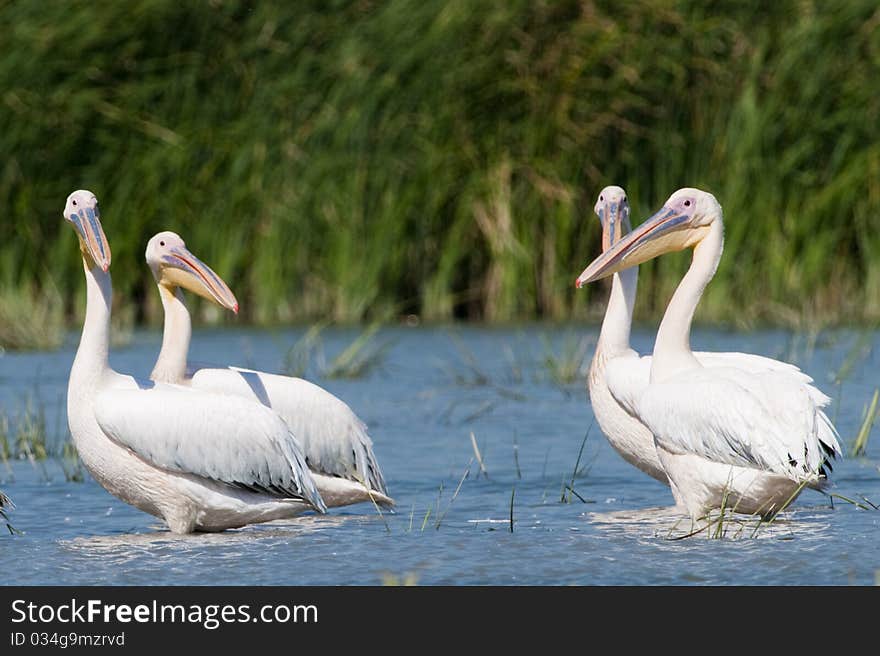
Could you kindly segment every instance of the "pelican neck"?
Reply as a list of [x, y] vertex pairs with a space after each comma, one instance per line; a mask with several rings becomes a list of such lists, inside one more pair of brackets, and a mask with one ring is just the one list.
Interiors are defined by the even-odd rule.
[[634, 304], [637, 291], [638, 279], [638, 267], [633, 267], [614, 274], [608, 303], [602, 324], [596, 350], [601, 351], [610, 356], [614, 356], [630, 350], [630, 336]]
[[715, 274], [723, 251], [723, 225], [720, 218], [709, 225], [707, 234], [694, 247], [692, 263], [676, 290], [667, 308], [658, 330], [653, 356], [650, 378], [651, 382], [658, 382], [684, 370], [701, 367], [691, 350], [689, 339], [693, 317], [704, 290]]
[[183, 298], [183, 293], [179, 287], [170, 288], [162, 284], [158, 284], [159, 290], [164, 312], [163, 340], [161, 349], [151, 376], [152, 380], [167, 382], [181, 382], [185, 377], [188, 352], [191, 339], [191, 318]]
[[112, 283], [110, 274], [96, 265], [91, 267], [83, 260], [86, 282], [86, 311], [80, 343], [76, 354], [73, 368], [74, 372], [87, 372], [91, 374], [99, 375], [109, 370], [110, 321], [112, 304]]

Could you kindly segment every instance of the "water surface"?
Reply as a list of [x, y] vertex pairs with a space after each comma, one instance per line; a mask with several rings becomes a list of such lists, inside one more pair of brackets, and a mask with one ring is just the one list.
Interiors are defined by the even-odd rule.
[[[1, 486], [17, 503], [11, 519], [24, 535], [0, 537], [6, 563], [5, 584], [370, 584], [407, 579], [427, 584], [873, 584], [880, 574], [880, 514], [808, 490], [784, 517], [767, 527], [747, 519], [724, 524], [722, 540], [708, 539], [708, 532], [680, 540], [692, 527], [667, 510], [672, 501], [668, 489], [620, 460], [593, 423], [583, 380], [568, 385], [552, 380], [545, 363], [548, 354], [574, 352], [584, 337], [588, 363], [596, 333], [595, 326], [517, 328], [397, 328], [380, 331], [378, 341], [392, 343], [381, 366], [359, 380], [323, 379], [321, 354], [314, 354], [308, 376], [348, 402], [369, 426], [397, 513], [380, 517], [369, 503], [331, 511], [327, 516], [310, 516], [211, 535], [174, 536], [157, 520], [116, 500], [86, 475], [85, 482], [68, 482], [59, 463], [15, 461], [0, 470]], [[699, 350], [740, 350], [782, 358], [800, 365], [834, 401], [830, 411], [848, 448], [856, 434], [865, 408], [879, 382], [880, 334], [841, 330], [810, 336], [778, 331], [742, 333], [696, 330], [691, 343]], [[14, 418], [28, 400], [44, 407], [49, 434], [66, 433], [65, 393], [76, 342], [54, 353], [0, 355], [0, 406]], [[195, 332], [192, 360], [241, 364], [278, 372], [286, 351], [305, 331], [235, 330]], [[865, 458], [848, 458], [835, 466], [832, 492], [862, 502], [880, 503], [880, 437], [875, 435]], [[157, 332], [142, 332], [111, 354], [111, 366], [121, 371], [147, 376], [161, 342]], [[358, 336], [356, 330], [325, 330], [320, 339], [325, 363]], [[651, 349], [652, 332], [635, 330], [633, 345], [643, 352]], [[474, 432], [488, 476], [480, 475], [469, 436]], [[470, 462], [470, 474], [449, 503]], [[588, 430], [576, 477], [572, 473]], [[567, 484], [576, 492], [559, 501]], [[514, 531], [509, 522], [513, 495]]]

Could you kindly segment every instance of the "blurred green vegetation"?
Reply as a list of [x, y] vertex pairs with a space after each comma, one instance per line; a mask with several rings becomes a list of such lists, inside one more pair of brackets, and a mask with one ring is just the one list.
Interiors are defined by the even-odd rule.
[[[662, 0], [553, 2], [445, 0], [329, 1], [278, 3], [161, 0], [0, 2], [3, 31], [0, 64], [0, 290], [7, 294], [59, 295], [69, 323], [82, 317], [83, 281], [74, 233], [60, 219], [66, 195], [77, 188], [95, 191], [112, 249], [117, 302], [134, 308], [138, 321], [155, 320], [160, 305], [142, 255], [149, 236], [162, 229], [174, 230], [236, 290], [245, 320], [261, 323], [316, 320], [375, 321], [415, 312], [428, 320], [462, 319], [581, 318], [604, 305], [606, 289], [598, 285], [576, 292], [572, 280], [599, 251], [599, 225], [591, 210], [596, 193], [608, 182], [627, 187], [637, 223], [681, 185], [710, 189], [725, 207], [726, 255], [697, 317], [708, 322], [863, 322], [880, 320], [880, 9], [875, 1], [696, 2]], [[637, 316], [648, 319], [661, 313], [689, 260], [683, 253], [644, 265]]]

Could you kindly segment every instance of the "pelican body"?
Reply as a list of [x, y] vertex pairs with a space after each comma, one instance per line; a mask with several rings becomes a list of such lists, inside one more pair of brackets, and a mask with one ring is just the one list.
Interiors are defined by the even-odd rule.
[[281, 417], [302, 446], [306, 461], [322, 498], [329, 507], [372, 501], [385, 506], [393, 506], [364, 424], [347, 404], [320, 387], [302, 379], [237, 367], [195, 366], [187, 363], [191, 334], [191, 320], [181, 289], [188, 289], [236, 313], [239, 306], [232, 292], [219, 276], [187, 249], [183, 240], [175, 233], [166, 231], [155, 235], [148, 243], [145, 256], [158, 287], [164, 311], [164, 326], [162, 347], [151, 375], [151, 380], [183, 385], [195, 390], [243, 398], [271, 409]]
[[214, 531], [293, 516], [312, 509], [324, 512], [325, 506], [310, 475], [297, 442], [281, 419], [262, 405], [116, 373], [108, 364], [111, 301], [110, 248], [101, 226], [97, 200], [92, 192], [81, 190], [69, 195], [63, 215], [78, 233], [86, 280], [87, 304], [82, 335], [70, 373], [67, 404], [70, 431], [81, 460], [94, 479], [118, 499], [164, 520], [173, 532]]
[[[611, 392], [606, 377], [608, 366], [643, 370], [642, 359], [630, 345], [630, 334], [633, 310], [638, 279], [638, 269], [634, 267], [614, 274], [608, 303], [588, 376], [588, 386], [591, 406], [597, 422], [611, 445], [623, 459], [662, 483], [668, 484], [668, 478], [659, 459], [651, 432], [616, 400]], [[594, 209], [602, 225], [602, 243], [604, 252], [630, 230], [628, 200], [624, 190], [617, 186], [608, 186], [601, 191]]]
[[[598, 424], [612, 446], [626, 461], [664, 484], [670, 484], [659, 455], [651, 431], [616, 399], [609, 386], [609, 379], [614, 379], [617, 390], [629, 390], [628, 396], [637, 396], [648, 383], [652, 361], [652, 355], [641, 356], [630, 346], [630, 334], [638, 280], [638, 268], [634, 266], [613, 274], [611, 292], [589, 374], [588, 382], [591, 405]], [[608, 186], [601, 191], [594, 209], [601, 222], [603, 231], [603, 253], [630, 231], [630, 210], [625, 190], [617, 186]], [[696, 352], [695, 357], [705, 367], [739, 366], [751, 371], [760, 371], [778, 369], [795, 370], [792, 366], [761, 356], [738, 353]]]
[[[612, 358], [604, 356], [604, 370], [593, 361], [598, 394], [600, 423], [610, 424], [609, 416], [629, 431], [629, 442], [639, 442], [638, 453], [644, 454], [647, 435], [653, 436], [657, 460], [668, 478], [676, 502], [696, 519], [721, 506], [749, 514], [773, 515], [795, 498], [805, 486], [820, 489], [826, 485], [829, 459], [841, 454], [836, 431], [822, 409], [830, 402], [796, 366], [766, 358], [743, 353], [693, 354], [689, 338], [692, 317], [704, 289], [715, 273], [723, 248], [723, 223], [721, 207], [712, 195], [692, 188], [677, 191], [658, 212], [637, 229], [611, 245], [578, 277], [577, 286], [626, 270], [663, 253], [684, 248], [694, 248], [693, 263], [672, 298], [660, 326], [652, 359], [625, 354]], [[628, 292], [625, 280], [619, 283], [618, 305], [628, 299], [629, 319], [636, 285], [632, 276]], [[623, 419], [621, 410], [636, 422]], [[628, 317], [618, 309], [616, 316]]]

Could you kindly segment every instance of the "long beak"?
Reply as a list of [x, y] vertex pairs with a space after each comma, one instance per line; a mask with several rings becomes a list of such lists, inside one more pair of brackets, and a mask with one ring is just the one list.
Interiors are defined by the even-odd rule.
[[612, 245], [590, 264], [577, 279], [575, 284], [578, 289], [586, 284], [608, 276], [621, 270], [635, 266], [664, 253], [685, 248], [691, 244], [689, 226], [691, 216], [670, 208], [664, 207], [625, 237]]
[[612, 245], [621, 239], [623, 230], [622, 204], [606, 202], [600, 210], [599, 218], [602, 225], [602, 248], [603, 252], [607, 251]]
[[87, 207], [68, 217], [78, 234], [83, 252], [89, 256], [104, 272], [108, 271], [111, 261], [111, 254], [108, 240], [105, 235], [99, 219], [99, 212], [97, 208]]
[[201, 261], [186, 248], [176, 247], [171, 249], [170, 254], [163, 256], [160, 282], [166, 282], [189, 290], [225, 308], [237, 313], [239, 308], [238, 303], [233, 293], [223, 280], [209, 267]]

